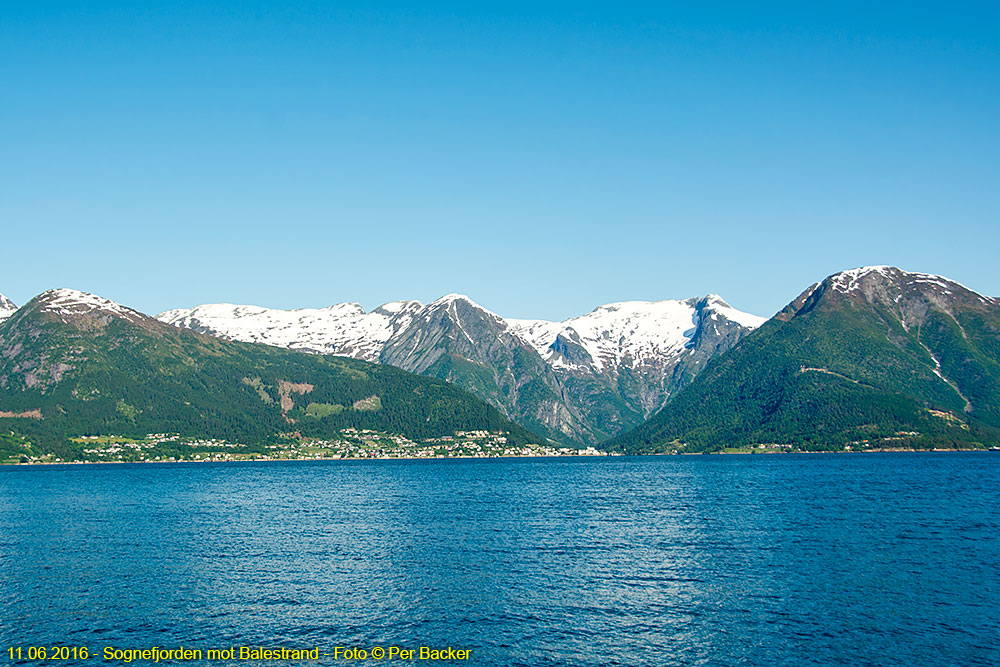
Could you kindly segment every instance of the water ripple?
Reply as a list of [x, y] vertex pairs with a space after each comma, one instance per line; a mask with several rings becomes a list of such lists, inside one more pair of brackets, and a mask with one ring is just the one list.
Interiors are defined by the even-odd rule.
[[317, 462], [245, 464], [6, 467], [0, 470], [0, 635], [3, 645], [61, 643], [119, 647], [264, 645], [268, 646], [421, 645], [471, 648], [474, 665], [814, 665], [847, 664], [924, 666], [1000, 664], [1000, 521], [1000, 456], [988, 454], [875, 454], [851, 456], [671, 457], [551, 460]]

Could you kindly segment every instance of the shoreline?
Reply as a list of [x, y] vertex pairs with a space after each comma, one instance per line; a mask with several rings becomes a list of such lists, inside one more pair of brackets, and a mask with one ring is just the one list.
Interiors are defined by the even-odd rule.
[[568, 458], [577, 459], [584, 458], [589, 459], [634, 457], [638, 458], [653, 457], [692, 456], [749, 456], [772, 455], [861, 454], [884, 453], [959, 453], [979, 452], [984, 453], [1000, 453], [995, 450], [976, 448], [935, 448], [931, 449], [899, 448], [889, 449], [794, 451], [700, 452], [632, 454], [606, 453], [594, 455], [520, 456], [516, 455], [483, 457], [471, 456], [425, 457], [354, 457], [332, 458], [266, 458], [215, 460], [188, 460], [166, 461], [145, 460], [133, 461], [94, 461], [0, 462], [0, 466], [22, 467], [33, 466], [93, 465], [170, 464], [249, 463], [318, 462], [397, 461], [493, 460], [506, 459], [559, 459]]
[[38, 466], [61, 465], [113, 465], [136, 464], [195, 464], [218, 463], [256, 463], [289, 462], [386, 461], [400, 460], [413, 461], [473, 460], [520, 459], [598, 458], [602, 458], [622, 455], [608, 453], [596, 455], [578, 455], [534, 456], [516, 455], [481, 457], [464, 455], [443, 457], [353, 457], [329, 458], [257, 458], [217, 460], [204, 459], [200, 460], [188, 460], [162, 461], [150, 460], [128, 461], [83, 461], [9, 462], [0, 462], [0, 466]]

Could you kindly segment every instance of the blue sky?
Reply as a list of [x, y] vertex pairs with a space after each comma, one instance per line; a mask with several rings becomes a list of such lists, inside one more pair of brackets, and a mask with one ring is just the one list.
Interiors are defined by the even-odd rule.
[[561, 319], [614, 300], [680, 298], [716, 292], [741, 309], [769, 316], [811, 283], [840, 269], [879, 263], [944, 274], [992, 296], [1000, 293], [1000, 12], [988, 4], [852, 3], [682, 3], [674, 4], [296, 3], [170, 4], [5, 2], [0, 20], [0, 244], [0, 290], [19, 303], [50, 287], [69, 286], [100, 294], [148, 312], [218, 300], [295, 308], [355, 300], [370, 308], [390, 300], [463, 292], [507, 316]]

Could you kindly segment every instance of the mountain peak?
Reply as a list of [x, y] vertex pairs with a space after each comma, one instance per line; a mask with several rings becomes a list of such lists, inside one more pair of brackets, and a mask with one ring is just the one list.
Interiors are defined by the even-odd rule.
[[[360, 317], [367, 314], [364, 308], [360, 303], [354, 302], [345, 302], [341, 303], [333, 304], [320, 310], [336, 316], [347, 316]], [[314, 309], [305, 308], [299, 309], [291, 312], [315, 312]]]
[[419, 301], [415, 300], [402, 300], [389, 302], [383, 304], [372, 311], [374, 313], [380, 313], [388, 315], [393, 315], [410, 310], [416, 310], [422, 308], [423, 304]]
[[460, 304], [481, 312], [495, 319], [502, 320], [500, 316], [479, 304], [466, 295], [458, 293], [451, 293], [443, 296], [430, 303], [426, 308], [426, 312], [433, 312], [458, 306]]
[[906, 271], [897, 267], [885, 265], [874, 265], [851, 269], [839, 272], [828, 277], [825, 282], [829, 281], [832, 285], [843, 291], [848, 291], [859, 288], [862, 282], [866, 281], [924, 283], [946, 287], [955, 286], [971, 291], [956, 281], [940, 275], [926, 273]]
[[2, 294], [0, 294], [0, 322], [1, 322], [9, 317], [17, 310], [17, 306], [8, 298]]
[[454, 302], [465, 302], [473, 305], [478, 306], [470, 297], [464, 294], [456, 293], [449, 293], [437, 299], [430, 304], [431, 306], [438, 305], [445, 305]]
[[105, 324], [113, 318], [119, 318], [135, 323], [147, 321], [148, 317], [137, 311], [95, 294], [68, 288], [58, 288], [49, 290], [33, 298], [27, 305], [37, 312], [54, 314], [65, 322], [83, 317], [91, 319], [96, 315], [102, 316]]
[[16, 309], [16, 305], [8, 298], [4, 295], [0, 293], [0, 309], [7, 310], [12, 310]]
[[869, 300], [885, 301], [888, 296], [896, 304], [906, 296], [919, 295], [939, 301], [953, 301], [957, 299], [970, 299], [991, 303], [992, 299], [979, 294], [958, 282], [949, 278], [934, 274], [906, 271], [896, 267], [882, 265], [861, 267], [836, 273], [811, 289], [815, 292], [822, 286], [844, 294], [858, 294]]
[[849, 292], [860, 288], [861, 282], [866, 280], [889, 281], [907, 273], [895, 267], [884, 265], [874, 265], [844, 270], [830, 276], [823, 282], [829, 282], [831, 286], [839, 291]]
[[776, 315], [777, 319], [786, 321], [817, 309], [849, 309], [863, 311], [875, 306], [896, 314], [905, 328], [921, 324], [929, 311], [933, 309], [950, 315], [958, 307], [972, 307], [979, 308], [995, 306], [996, 302], [951, 279], [935, 274], [911, 272], [890, 266], [867, 266], [836, 273], [811, 286]]
[[711, 316], [713, 318], [720, 316], [750, 330], [760, 327], [768, 318], [741, 311], [733, 307], [718, 294], [709, 294], [702, 298], [693, 300], [695, 307], [702, 311], [705, 317]]
[[733, 308], [719, 294], [711, 293], [699, 298], [697, 297], [687, 300], [687, 302], [698, 308], [719, 308], [724, 309]]

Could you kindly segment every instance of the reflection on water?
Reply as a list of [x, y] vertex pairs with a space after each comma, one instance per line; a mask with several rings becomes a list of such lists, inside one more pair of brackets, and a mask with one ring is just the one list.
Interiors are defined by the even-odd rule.
[[1000, 456], [988, 454], [875, 454], [519, 460], [401, 461], [5, 467], [0, 472], [0, 639], [6, 644], [223, 647], [243, 645], [310, 647], [395, 645], [470, 647], [476, 665], [660, 665], [997, 664], [1000, 660], [1000, 524]]

